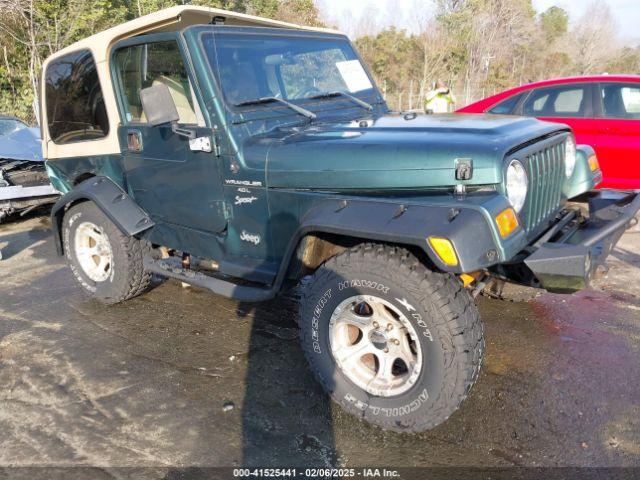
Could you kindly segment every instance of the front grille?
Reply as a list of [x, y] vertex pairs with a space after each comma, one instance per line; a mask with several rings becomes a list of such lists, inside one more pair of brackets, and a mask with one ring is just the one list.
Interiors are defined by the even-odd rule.
[[561, 204], [562, 198], [562, 188], [565, 176], [564, 156], [565, 152], [565, 142], [554, 139], [555, 143], [527, 153], [524, 159], [524, 164], [528, 174], [529, 182], [529, 189], [523, 212], [523, 223], [527, 231], [531, 232], [556, 214]]

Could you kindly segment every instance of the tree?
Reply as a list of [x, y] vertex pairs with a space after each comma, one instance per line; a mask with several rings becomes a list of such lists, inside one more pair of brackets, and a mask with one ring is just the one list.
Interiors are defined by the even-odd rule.
[[[431, 83], [440, 79], [451, 85], [462, 104], [518, 84], [559, 76], [601, 72], [634, 73], [640, 71], [640, 48], [621, 45], [611, 11], [603, 0], [593, 2], [572, 28], [566, 10], [553, 6], [537, 15], [530, 0], [436, 0], [426, 9], [424, 0], [414, 0], [408, 18], [400, 18], [398, 6], [410, 0], [390, 0], [385, 9], [368, 8], [359, 19], [351, 16], [347, 30], [357, 37], [357, 46], [393, 107], [406, 106], [420, 106]], [[322, 25], [321, 14], [332, 24], [346, 20], [329, 17], [324, 0], [12, 0], [0, 0], [0, 110], [32, 122], [36, 116], [32, 107], [42, 63], [47, 56], [81, 38], [125, 21], [166, 7], [188, 2], [263, 16], [306, 25]], [[410, 31], [386, 26], [392, 16], [398, 23], [412, 27]], [[413, 101], [406, 101], [411, 92]]]
[[624, 47], [608, 60], [604, 68], [605, 71], [609, 73], [633, 73], [637, 74], [640, 73], [640, 47]]
[[6, 112], [12, 113], [32, 123], [37, 117], [34, 99], [37, 98], [38, 82], [43, 61], [49, 55], [78, 39], [125, 20], [128, 8], [119, 0], [94, 0], [89, 10], [83, 0], [0, 0], [0, 9], [3, 13], [3, 19], [0, 23], [0, 47], [6, 55], [5, 70], [9, 77], [10, 89], [3, 88], [0, 94], [0, 103]]
[[576, 25], [571, 35], [572, 41], [571, 47], [575, 61], [575, 72], [581, 75], [600, 72], [604, 70], [608, 60], [614, 55], [617, 48], [616, 35], [616, 25], [608, 5], [600, 0], [595, 0], [587, 9]]
[[268, 17], [303, 25], [314, 26], [323, 26], [323, 24], [320, 20], [317, 8], [312, 0], [279, 0], [274, 14], [262, 15]]
[[567, 34], [569, 17], [567, 12], [563, 9], [556, 6], [552, 6], [540, 14], [540, 24], [544, 32], [546, 41], [551, 43]]
[[520, 58], [522, 62], [526, 63], [527, 46], [533, 30], [535, 13], [530, 0], [468, 0], [464, 2], [451, 1], [439, 3], [442, 9], [438, 14], [438, 21], [442, 24], [445, 34], [452, 39], [452, 50], [456, 56], [462, 76], [462, 98], [465, 103], [478, 96], [483, 96], [505, 81], [495, 81], [510, 75], [506, 72], [522, 70], [523, 65], [510, 62], [514, 58]]
[[[29, 122], [37, 120], [34, 100], [38, 94], [38, 83], [43, 61], [47, 56], [84, 37], [131, 19], [168, 7], [185, 3], [180, 0], [0, 0], [1, 15], [0, 26], [0, 106], [2, 113], [13, 114]], [[319, 25], [318, 12], [312, 0], [193, 0], [193, 4], [210, 6], [310, 25]]]
[[390, 28], [381, 32], [375, 36], [368, 36], [359, 38], [356, 43], [365, 60], [371, 68], [377, 80], [387, 95], [397, 95], [401, 92], [408, 92], [408, 88], [412, 79], [420, 79], [421, 72], [420, 55], [421, 47], [418, 38], [413, 35], [408, 35], [406, 31]]

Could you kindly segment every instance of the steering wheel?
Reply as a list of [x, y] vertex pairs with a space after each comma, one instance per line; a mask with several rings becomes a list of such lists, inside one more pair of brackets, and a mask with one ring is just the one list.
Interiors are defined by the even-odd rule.
[[321, 90], [316, 87], [309, 87], [297, 95], [301, 98], [308, 98], [315, 95], [323, 93], [321, 91]]

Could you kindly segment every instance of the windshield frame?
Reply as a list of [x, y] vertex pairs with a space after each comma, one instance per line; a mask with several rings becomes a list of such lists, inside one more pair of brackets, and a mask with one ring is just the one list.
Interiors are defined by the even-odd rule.
[[[192, 31], [201, 54], [205, 60], [206, 66], [215, 86], [216, 95], [226, 111], [236, 118], [253, 117], [255, 113], [256, 119], [276, 116], [289, 117], [297, 114], [287, 107], [274, 102], [267, 104], [238, 106], [228, 100], [222, 87], [217, 65], [212, 65], [213, 60], [218, 61], [217, 50], [210, 55], [202, 38], [206, 35], [212, 35], [214, 43], [222, 35], [263, 36], [297, 39], [316, 39], [324, 41], [334, 41], [345, 42], [352, 51], [355, 59], [359, 61], [372, 86], [370, 89], [357, 92], [347, 92], [351, 95], [375, 106], [385, 103], [382, 95], [373, 77], [366, 64], [355, 47], [346, 35], [306, 30], [299, 30], [280, 28], [226, 26], [220, 25], [199, 25], [186, 28], [185, 33]], [[291, 103], [308, 109], [315, 106], [332, 106], [330, 108], [313, 109], [314, 113], [324, 113], [328, 111], [342, 110], [348, 108], [362, 110], [360, 106], [341, 96], [337, 97], [317, 99], [307, 98], [282, 98]]]

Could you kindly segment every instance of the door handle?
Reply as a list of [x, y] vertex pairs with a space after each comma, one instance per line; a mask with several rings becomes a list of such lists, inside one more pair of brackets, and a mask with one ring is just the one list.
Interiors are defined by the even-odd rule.
[[142, 152], [143, 149], [141, 133], [137, 130], [131, 130], [127, 132], [127, 147], [129, 151], [137, 153]]

